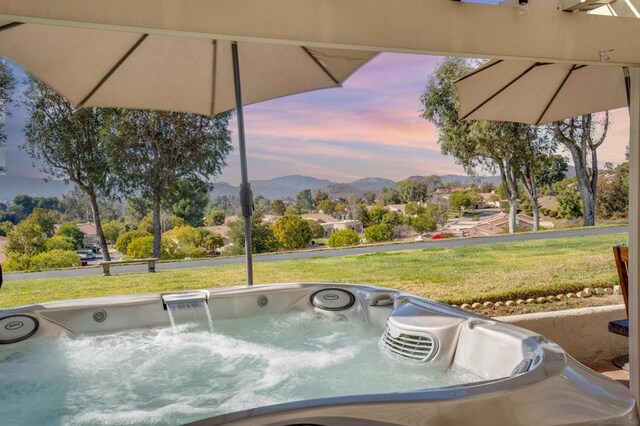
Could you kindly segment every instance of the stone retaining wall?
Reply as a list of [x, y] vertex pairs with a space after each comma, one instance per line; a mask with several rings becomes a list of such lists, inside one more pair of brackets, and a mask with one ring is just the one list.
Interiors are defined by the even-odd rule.
[[524, 314], [510, 316], [498, 317], [494, 319], [504, 322], [513, 324], [530, 330], [540, 334], [552, 340], [558, 344], [569, 354], [582, 363], [587, 363], [605, 359], [609, 360], [621, 355], [628, 353], [628, 338], [614, 334], [608, 331], [608, 321], [626, 318], [625, 305], [610, 305], [612, 306], [591, 307], [559, 311]]

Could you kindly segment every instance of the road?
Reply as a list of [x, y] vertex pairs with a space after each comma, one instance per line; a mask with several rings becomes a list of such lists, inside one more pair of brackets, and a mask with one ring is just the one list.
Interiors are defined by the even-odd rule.
[[[254, 256], [254, 263], [317, 258], [349, 256], [363, 254], [432, 248], [445, 248], [501, 242], [517, 242], [583, 236], [594, 236], [628, 232], [628, 226], [618, 226], [614, 227], [570, 229], [566, 230], [535, 233], [527, 233], [484, 237], [401, 243], [358, 247], [341, 249], [326, 249], [258, 255]], [[44, 278], [72, 277], [101, 274], [102, 268], [86, 267], [81, 269], [76, 269], [23, 273], [4, 273], [4, 281]], [[158, 271], [244, 263], [244, 257], [222, 257], [188, 261], [159, 263], [155, 266]], [[147, 265], [125, 265], [111, 268], [112, 273], [121, 273], [142, 272], [146, 271]]]

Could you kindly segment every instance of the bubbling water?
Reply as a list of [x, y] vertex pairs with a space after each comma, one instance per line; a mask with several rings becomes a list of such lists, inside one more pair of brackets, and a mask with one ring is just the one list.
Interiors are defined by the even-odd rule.
[[6, 352], [0, 360], [0, 418], [3, 424], [37, 425], [46, 424], [97, 425], [102, 424], [178, 424], [235, 411], [297, 400], [347, 395], [408, 391], [478, 381], [479, 378], [461, 370], [447, 370], [428, 365], [407, 365], [389, 357], [378, 348], [379, 330], [360, 322], [310, 313], [298, 313], [214, 321], [215, 332], [192, 329], [190, 325], [177, 325], [178, 333], [169, 328], [133, 330], [105, 335], [86, 335], [49, 339], [26, 344]]

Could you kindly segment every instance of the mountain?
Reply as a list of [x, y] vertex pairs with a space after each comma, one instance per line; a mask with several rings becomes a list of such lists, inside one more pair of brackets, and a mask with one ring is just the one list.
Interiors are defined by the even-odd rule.
[[366, 178], [362, 178], [350, 183], [349, 185], [356, 190], [363, 192], [372, 191], [376, 192], [381, 190], [385, 187], [392, 187], [396, 184], [393, 180], [383, 178], [375, 177], [368, 177]]
[[[350, 195], [357, 195], [362, 196], [369, 191], [379, 192], [383, 187], [392, 187], [397, 183], [389, 179], [377, 177], [369, 177], [356, 180], [352, 182], [341, 183], [307, 176], [291, 175], [265, 180], [252, 181], [251, 184], [254, 196], [261, 195], [269, 199], [284, 198], [294, 198], [302, 190], [309, 189], [314, 192], [320, 190], [327, 192], [331, 198], [346, 198]], [[471, 177], [464, 175], [445, 175], [440, 177], [443, 183], [457, 182], [466, 186], [471, 184], [488, 182], [498, 184], [500, 180], [499, 176], [479, 177]], [[225, 182], [217, 182], [210, 194], [212, 197], [221, 196], [238, 196], [239, 187]], [[422, 176], [413, 176], [407, 179], [418, 179]]]
[[464, 175], [444, 175], [439, 177], [443, 184], [456, 182], [461, 184], [464, 186], [469, 186], [474, 183], [480, 183], [478, 184], [487, 183], [491, 183], [495, 185], [500, 184], [501, 180], [500, 176], [483, 176], [475, 177]]
[[[314, 191], [335, 183], [330, 180], [298, 175], [291, 175], [265, 180], [259, 180], [251, 181], [251, 185], [254, 196], [261, 195], [269, 199], [284, 198], [293, 198], [300, 192], [306, 189]], [[238, 196], [239, 190], [239, 186], [232, 185], [226, 182], [218, 182], [214, 184], [214, 188], [210, 193], [211, 197], [222, 196]]]
[[52, 180], [46, 181], [41, 178], [0, 175], [0, 201], [11, 201], [16, 195], [27, 194], [34, 197], [59, 197], [73, 188], [72, 184], [67, 184], [60, 180]]

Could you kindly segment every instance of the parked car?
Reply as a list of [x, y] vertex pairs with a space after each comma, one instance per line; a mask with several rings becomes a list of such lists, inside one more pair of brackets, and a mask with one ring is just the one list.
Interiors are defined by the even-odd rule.
[[86, 251], [88, 252], [78, 252], [78, 254], [80, 257], [81, 261], [87, 261], [96, 259], [96, 255], [95, 253], [91, 251]]
[[100, 247], [98, 243], [91, 243], [87, 246], [93, 253], [97, 253], [100, 252]]

